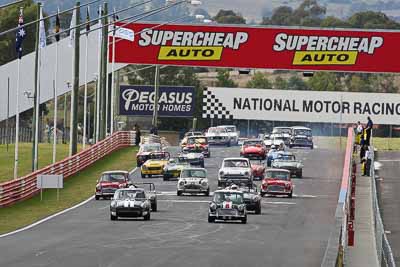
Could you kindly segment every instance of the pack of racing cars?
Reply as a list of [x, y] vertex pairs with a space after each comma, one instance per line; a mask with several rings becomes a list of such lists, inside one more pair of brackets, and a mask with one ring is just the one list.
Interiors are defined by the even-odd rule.
[[[307, 127], [275, 127], [271, 134], [257, 138], [241, 139], [240, 152], [240, 157], [231, 157], [223, 159], [216, 177], [218, 188], [213, 194], [208, 206], [208, 222], [225, 221], [239, 221], [246, 224], [248, 213], [261, 214], [262, 207], [261, 201], [264, 196], [285, 196], [289, 198], [293, 197], [294, 187], [292, 177], [303, 178], [303, 163], [297, 159], [294, 153], [285, 149], [298, 145], [307, 146], [313, 149], [312, 136]], [[210, 140], [209, 135], [197, 131], [187, 132], [180, 144], [180, 153], [173, 158], [159, 143], [141, 144], [136, 157], [137, 165], [140, 169], [140, 175], [142, 179], [153, 177], [162, 177], [163, 181], [176, 180], [176, 196], [197, 195], [211, 196], [210, 183], [207, 171], [205, 167], [205, 159], [211, 156], [209, 145], [229, 139], [229, 146], [236, 142], [237, 145], [239, 139], [234, 136], [219, 138], [214, 135]], [[150, 220], [151, 213], [157, 211], [157, 194], [154, 183], [148, 182], [135, 183], [131, 181], [129, 172], [119, 170], [103, 172], [95, 185], [95, 200], [110, 198], [110, 219], [115, 220], [126, 217], [141, 217], [145, 220]], [[209, 132], [228, 132], [226, 127], [209, 128]], [[237, 128], [231, 128], [230, 132], [234, 134]], [[260, 180], [259, 186], [254, 182]]]

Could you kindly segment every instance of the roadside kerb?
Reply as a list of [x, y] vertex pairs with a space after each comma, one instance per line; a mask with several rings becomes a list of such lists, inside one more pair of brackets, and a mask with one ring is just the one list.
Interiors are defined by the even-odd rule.
[[119, 131], [90, 147], [73, 156], [64, 159], [54, 164], [49, 165], [35, 172], [29, 174], [23, 177], [0, 184], [1, 191], [0, 192], [0, 207], [10, 206], [18, 202], [32, 197], [41, 191], [36, 188], [36, 177], [40, 174], [62, 174], [65, 179], [75, 174], [81, 170], [86, 168], [105, 156], [121, 148], [131, 146], [135, 144], [135, 132], [123, 131]]

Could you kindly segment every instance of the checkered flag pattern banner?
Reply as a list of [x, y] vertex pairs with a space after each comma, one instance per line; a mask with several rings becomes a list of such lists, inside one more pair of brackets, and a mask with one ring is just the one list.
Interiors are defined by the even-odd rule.
[[229, 111], [226, 108], [212, 92], [212, 91], [205, 89], [203, 95], [203, 118], [212, 119], [233, 119], [233, 115], [231, 115]]

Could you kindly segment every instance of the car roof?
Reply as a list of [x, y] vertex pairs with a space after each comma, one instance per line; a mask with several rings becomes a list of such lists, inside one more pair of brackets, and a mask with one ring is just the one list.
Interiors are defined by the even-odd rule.
[[244, 160], [248, 161], [248, 159], [247, 158], [239, 157], [234, 157], [230, 158], [226, 158], [222, 159], [225, 161], [226, 160]]
[[106, 171], [101, 174], [107, 174], [120, 173], [129, 174], [129, 172], [124, 170], [115, 170], [111, 171]]
[[271, 168], [270, 168], [265, 171], [273, 171], [286, 172], [290, 174], [290, 171], [285, 169]]
[[310, 130], [312, 129], [302, 126], [294, 126], [290, 128], [295, 129], [299, 129]]

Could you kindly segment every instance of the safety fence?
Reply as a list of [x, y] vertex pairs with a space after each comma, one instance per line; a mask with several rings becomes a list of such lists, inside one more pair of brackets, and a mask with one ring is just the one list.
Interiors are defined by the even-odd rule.
[[40, 192], [36, 185], [37, 175], [44, 174], [56, 174], [63, 175], [65, 179], [86, 168], [105, 156], [121, 148], [131, 146], [135, 144], [135, 132], [120, 131], [95, 144], [73, 156], [64, 159], [56, 163], [43, 168], [37, 171], [20, 178], [16, 179], [0, 184], [0, 207], [3, 207], [11, 205], [19, 201], [30, 198]]
[[344, 262], [345, 252], [348, 246], [354, 242], [354, 227], [353, 229], [355, 210], [355, 193], [356, 165], [353, 159], [354, 145], [354, 132], [353, 128], [348, 128], [347, 140], [342, 179], [338, 201], [335, 213], [335, 219], [334, 226], [330, 234], [327, 247], [322, 261], [321, 266], [326, 267], [343, 266]]
[[392, 267], [396, 266], [392, 250], [386, 235], [380, 211], [377, 192], [377, 182], [378, 182], [376, 178], [378, 178], [375, 168], [375, 155], [374, 149], [371, 149], [372, 153], [371, 168], [370, 168], [372, 180], [372, 199], [374, 226], [376, 246], [377, 251], [378, 259], [380, 266]]

